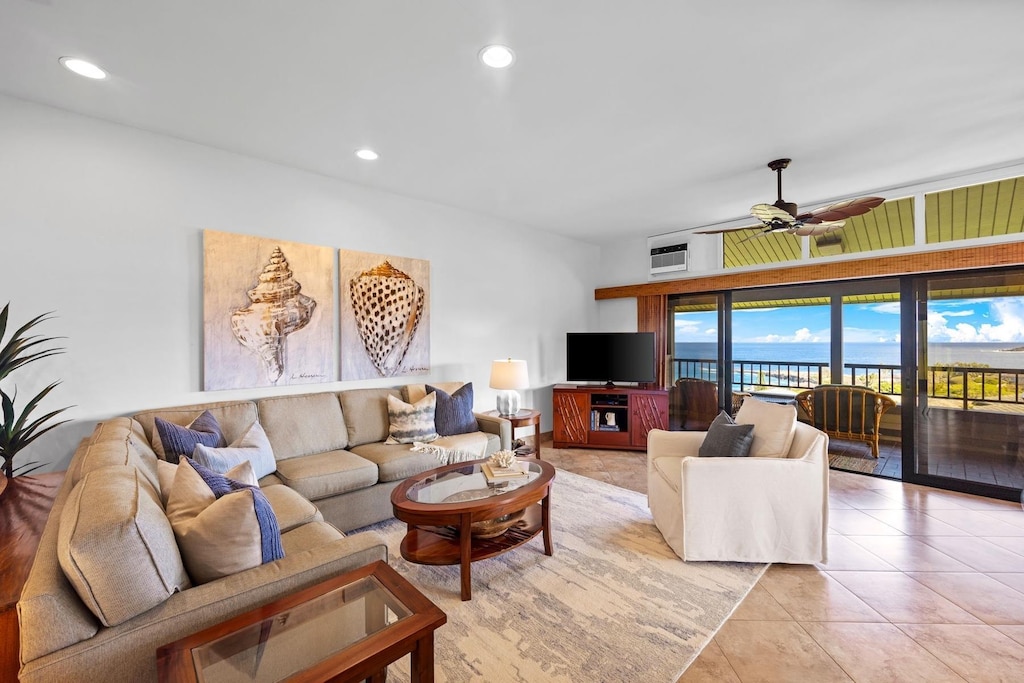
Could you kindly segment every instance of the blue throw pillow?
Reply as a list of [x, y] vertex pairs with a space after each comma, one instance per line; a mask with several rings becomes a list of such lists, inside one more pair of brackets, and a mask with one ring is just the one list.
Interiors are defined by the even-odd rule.
[[705, 438], [698, 451], [699, 457], [748, 457], [753, 441], [754, 424], [736, 424], [728, 413], [723, 411], [712, 421]]
[[441, 436], [448, 436], [479, 431], [479, 427], [473, 411], [473, 387], [470, 381], [450, 395], [446, 392], [430, 385], [426, 385], [426, 393], [436, 393], [435, 426], [437, 433]]
[[155, 423], [156, 431], [163, 447], [165, 460], [176, 464], [182, 455], [191, 456], [197, 444], [201, 444], [209, 447], [224, 447], [226, 443], [220, 427], [216, 419], [210, 411], [206, 410], [186, 427], [155, 417]]

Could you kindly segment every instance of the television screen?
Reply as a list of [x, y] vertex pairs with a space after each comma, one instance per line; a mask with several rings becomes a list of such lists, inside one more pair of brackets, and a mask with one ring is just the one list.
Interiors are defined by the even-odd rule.
[[631, 333], [567, 333], [567, 380], [581, 382], [633, 382], [642, 383], [655, 381], [655, 350], [654, 333], [646, 332]]

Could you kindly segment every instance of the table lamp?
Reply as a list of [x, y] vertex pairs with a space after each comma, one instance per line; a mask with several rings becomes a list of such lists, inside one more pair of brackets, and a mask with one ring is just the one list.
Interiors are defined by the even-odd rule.
[[526, 361], [508, 358], [504, 360], [494, 360], [492, 364], [489, 386], [499, 390], [497, 401], [497, 411], [502, 416], [516, 415], [520, 408], [520, 397], [517, 390], [529, 387], [529, 381]]

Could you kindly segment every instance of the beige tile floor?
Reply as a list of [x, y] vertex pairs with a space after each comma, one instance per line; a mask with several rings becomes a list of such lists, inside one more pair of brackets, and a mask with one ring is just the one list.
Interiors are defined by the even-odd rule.
[[[680, 679], [680, 683], [716, 682], [939, 681], [1024, 681], [1024, 513], [1020, 505], [833, 470], [830, 480], [830, 511], [829, 563], [815, 566], [773, 565]], [[646, 457], [644, 453], [552, 448], [545, 442], [541, 457], [562, 469], [644, 493], [646, 489]]]

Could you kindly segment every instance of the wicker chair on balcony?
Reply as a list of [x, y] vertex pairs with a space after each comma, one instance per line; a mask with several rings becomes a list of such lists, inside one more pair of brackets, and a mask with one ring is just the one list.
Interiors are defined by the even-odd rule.
[[872, 457], [878, 458], [881, 419], [884, 413], [896, 405], [892, 399], [867, 387], [848, 385], [822, 385], [797, 394], [796, 400], [802, 410], [807, 414], [810, 424], [834, 438], [860, 441], [870, 445]]
[[679, 425], [679, 429], [691, 431], [706, 431], [719, 412], [718, 389], [717, 383], [706, 380], [693, 378], [680, 378], [676, 382], [672, 392], [671, 412], [675, 422]]

